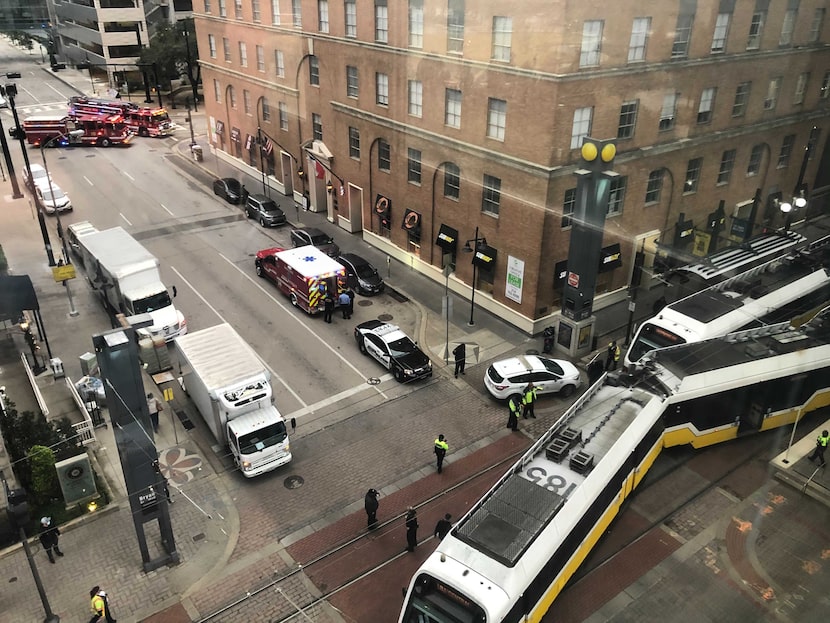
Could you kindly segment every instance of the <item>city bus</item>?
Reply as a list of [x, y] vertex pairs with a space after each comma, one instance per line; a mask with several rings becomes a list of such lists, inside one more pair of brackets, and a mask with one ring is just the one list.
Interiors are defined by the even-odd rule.
[[69, 99], [69, 115], [121, 115], [125, 120], [130, 130], [140, 136], [161, 137], [170, 135], [174, 132], [175, 128], [166, 109], [158, 107], [141, 107], [131, 102], [90, 98], [81, 96], [75, 96]]

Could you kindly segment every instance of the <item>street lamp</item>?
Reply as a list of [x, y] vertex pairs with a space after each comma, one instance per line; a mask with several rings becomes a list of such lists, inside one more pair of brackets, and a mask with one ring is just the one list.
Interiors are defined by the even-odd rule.
[[797, 210], [803, 209], [807, 204], [807, 200], [803, 195], [803, 191], [793, 198], [791, 202], [783, 202], [779, 200], [775, 200], [781, 212], [784, 214], [785, 218], [784, 228], [785, 232], [789, 231], [792, 221], [793, 214]]
[[[487, 243], [486, 238], [483, 237], [479, 238], [479, 228], [476, 226], [474, 238], [466, 241], [462, 252], [469, 253], [474, 253], [472, 262], [473, 268], [473, 272], [471, 286], [471, 306], [470, 319], [468, 323], [469, 326], [474, 326], [474, 300], [476, 288], [477, 266], [475, 254], [479, 252], [479, 245], [486, 245]], [[474, 245], [475, 249], [470, 246], [471, 241]]]

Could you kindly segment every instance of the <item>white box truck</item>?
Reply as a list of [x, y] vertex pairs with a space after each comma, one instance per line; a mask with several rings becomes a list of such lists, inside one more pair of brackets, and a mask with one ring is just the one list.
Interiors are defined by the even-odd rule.
[[149, 314], [153, 324], [145, 330], [155, 336], [163, 336], [166, 342], [187, 332], [186, 320], [181, 312], [177, 310], [160, 276], [158, 259], [121, 227], [99, 231], [86, 220], [67, 226], [67, 237], [69, 248], [84, 268], [90, 285], [99, 295], [104, 306], [113, 314], [122, 313], [128, 316]]
[[183, 390], [188, 394], [216, 439], [228, 445], [236, 463], [245, 477], [253, 477], [287, 464], [292, 458], [285, 422], [274, 404], [269, 370], [250, 346], [228, 323], [215, 326], [178, 337], [174, 344], [181, 370]]

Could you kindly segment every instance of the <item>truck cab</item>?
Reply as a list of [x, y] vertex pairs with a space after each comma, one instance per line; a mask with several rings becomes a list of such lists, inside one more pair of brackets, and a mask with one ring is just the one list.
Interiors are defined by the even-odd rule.
[[227, 436], [234, 461], [246, 478], [251, 478], [291, 462], [292, 457], [286, 424], [273, 404], [268, 407], [242, 415], [228, 422], [227, 427]]

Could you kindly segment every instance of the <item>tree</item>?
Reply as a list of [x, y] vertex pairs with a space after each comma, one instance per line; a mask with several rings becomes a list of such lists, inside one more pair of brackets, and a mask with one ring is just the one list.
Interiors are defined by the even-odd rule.
[[46, 503], [51, 499], [55, 497], [60, 497], [58, 486], [57, 473], [55, 469], [55, 454], [50, 448], [40, 445], [35, 445], [30, 449], [29, 454], [32, 475], [32, 492], [40, 504]]
[[199, 78], [199, 70], [197, 61], [196, 40], [193, 20], [185, 20], [175, 25], [167, 23], [159, 25], [150, 41], [150, 45], [142, 50], [140, 57], [140, 63], [155, 66], [159, 83], [171, 86], [171, 80], [179, 78], [182, 74], [182, 69], [187, 67], [187, 59], [188, 53], [183, 29], [187, 29], [190, 42], [191, 70], [188, 74], [188, 78], [192, 81]]

